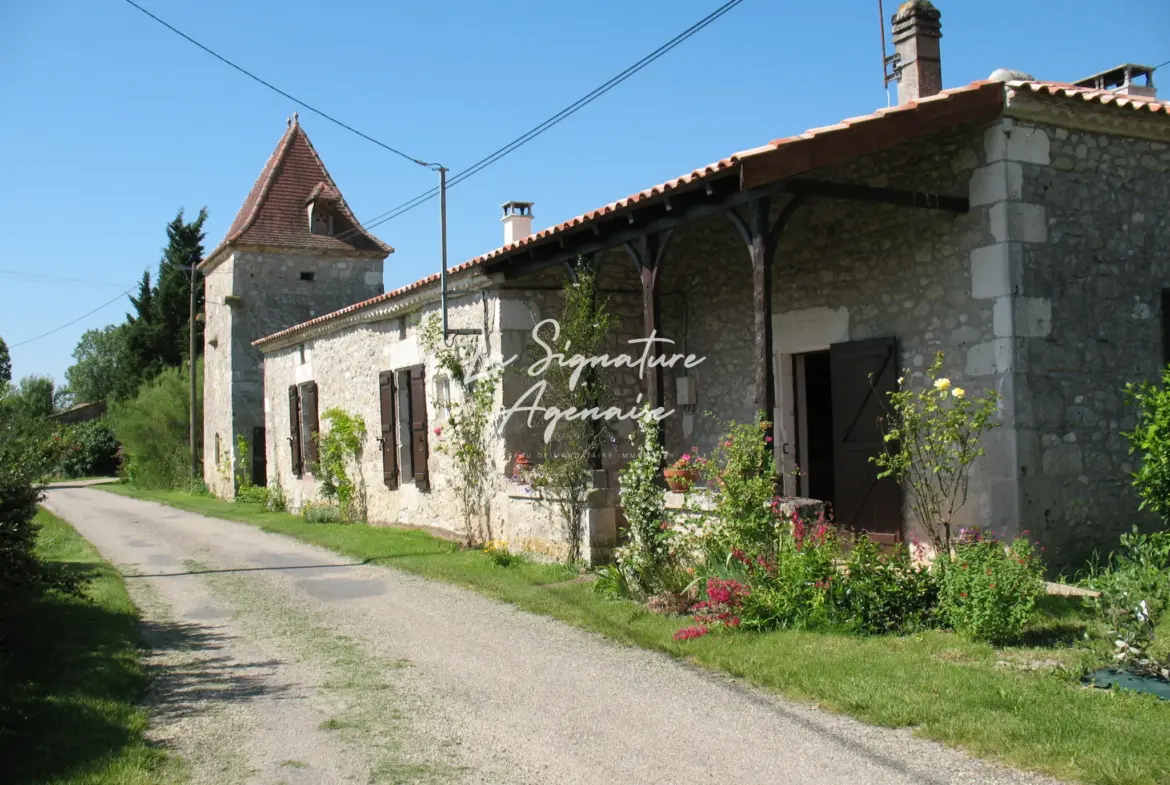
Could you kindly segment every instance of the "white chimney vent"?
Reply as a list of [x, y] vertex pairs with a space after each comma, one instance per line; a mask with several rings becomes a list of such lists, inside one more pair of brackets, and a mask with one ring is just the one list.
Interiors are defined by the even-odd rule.
[[[1081, 87], [1108, 91], [1130, 96], [1153, 99], [1157, 97], [1156, 90], [1153, 80], [1153, 73], [1155, 68], [1127, 63], [1076, 82], [1076, 87]], [[1144, 77], [1144, 84], [1137, 84], [1136, 81]]]
[[999, 82], [1024, 81], [1035, 81], [1035, 77], [1027, 72], [1005, 68], [998, 68], [989, 75], [988, 80]]
[[501, 220], [504, 225], [504, 245], [510, 245], [525, 239], [532, 235], [532, 212], [533, 202], [511, 201], [502, 205], [503, 213]]

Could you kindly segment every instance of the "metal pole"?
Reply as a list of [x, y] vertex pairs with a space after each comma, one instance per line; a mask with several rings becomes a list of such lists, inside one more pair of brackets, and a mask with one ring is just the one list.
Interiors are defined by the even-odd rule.
[[196, 345], [195, 332], [196, 310], [196, 266], [192, 263], [189, 299], [189, 418], [190, 468], [192, 481], [197, 480], [196, 421], [196, 384], [195, 363]]
[[441, 301], [443, 340], [447, 341], [448, 335], [447, 288], [447, 219], [446, 196], [446, 177], [448, 169], [440, 165], [438, 169], [440, 174], [440, 199], [441, 221], [441, 255], [442, 259], [441, 280]]

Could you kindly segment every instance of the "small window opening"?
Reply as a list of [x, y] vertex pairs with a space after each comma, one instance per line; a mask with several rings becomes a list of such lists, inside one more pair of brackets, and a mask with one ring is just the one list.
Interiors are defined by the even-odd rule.
[[299, 364], [306, 364], [306, 348], [304, 344], [298, 344], [298, 356]]
[[221, 437], [217, 432], [214, 437], [215, 463], [218, 468], [221, 464], [222, 459], [221, 446]]
[[315, 278], [315, 272], [301, 272], [299, 277], [301, 281], [312, 282]]

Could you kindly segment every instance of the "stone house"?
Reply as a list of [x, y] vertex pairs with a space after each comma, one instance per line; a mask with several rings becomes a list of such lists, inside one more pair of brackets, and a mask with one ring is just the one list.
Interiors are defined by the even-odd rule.
[[[447, 299], [450, 325], [469, 332], [495, 362], [532, 350], [534, 325], [557, 313], [569, 260], [591, 254], [600, 264], [600, 289], [622, 324], [614, 346], [654, 334], [674, 341], [662, 351], [704, 358], [695, 366], [615, 373], [612, 384], [623, 403], [647, 400], [674, 413], [664, 421], [668, 452], [713, 449], [727, 420], [749, 421], [761, 410], [774, 419], [776, 458], [790, 495], [830, 501], [840, 524], [891, 542], [914, 535], [902, 488], [878, 478], [869, 457], [880, 449], [879, 417], [885, 392], [918, 381], [938, 350], [952, 379], [975, 394], [990, 388], [1001, 393], [1001, 425], [984, 440], [987, 453], [976, 465], [964, 518], [1009, 534], [1030, 529], [1056, 564], [1071, 563], [1128, 528], [1137, 513], [1122, 430], [1133, 421], [1121, 393], [1126, 382], [1154, 377], [1167, 361], [1170, 270], [1170, 104], [1154, 98], [1150, 69], [1127, 65], [1071, 85], [999, 70], [988, 80], [942, 90], [939, 13], [926, 1], [904, 3], [893, 20], [900, 75], [898, 105], [746, 150], [534, 234], [530, 202], [505, 204], [505, 245], [450, 270]], [[294, 319], [231, 353], [254, 364], [263, 355], [263, 393], [258, 372], [228, 376], [208, 359], [208, 387], [224, 402], [244, 399], [227, 391], [246, 380], [249, 412], [209, 411], [207, 432], [243, 434], [263, 416], [267, 479], [283, 486], [296, 506], [320, 493], [303, 453], [320, 411], [336, 406], [362, 415], [371, 431], [360, 465], [371, 519], [460, 530], [455, 479], [434, 428], [458, 393], [419, 344], [419, 323], [442, 309], [439, 274], [304, 320]], [[495, 472], [484, 529], [516, 546], [553, 554], [563, 550], [563, 537], [540, 499], [508, 477], [515, 454], [535, 452], [543, 425], [512, 419], [492, 440]], [[619, 447], [606, 456], [587, 520], [588, 554], [604, 558], [619, 534], [616, 470], [626, 459]], [[504, 378], [497, 404], [505, 410], [529, 392], [534, 380], [514, 365]], [[366, 282], [383, 246], [371, 237], [371, 257], [340, 257]], [[208, 334], [236, 347], [232, 323]]]

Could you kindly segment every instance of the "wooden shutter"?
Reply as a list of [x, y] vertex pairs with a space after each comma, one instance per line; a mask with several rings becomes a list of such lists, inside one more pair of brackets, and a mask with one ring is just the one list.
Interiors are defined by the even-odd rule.
[[1163, 366], [1170, 365], [1170, 289], [1163, 289], [1161, 298], [1162, 318], [1162, 360]]
[[398, 486], [397, 445], [395, 422], [396, 403], [394, 393], [394, 372], [386, 371], [379, 374], [381, 426], [381, 447], [384, 485], [388, 488], [395, 490]]
[[318, 406], [318, 391], [316, 382], [307, 382], [302, 385], [301, 401], [303, 428], [303, 448], [305, 468], [309, 473], [316, 473], [318, 458], [318, 439], [319, 429]]
[[301, 442], [301, 422], [299, 393], [297, 385], [290, 385], [288, 389], [289, 401], [289, 408], [291, 464], [293, 475], [299, 478], [303, 476], [303, 468]]
[[888, 394], [897, 388], [897, 357], [895, 340], [891, 337], [837, 344], [830, 347], [834, 469], [835, 520], [842, 529], [867, 532], [874, 541], [892, 543], [901, 540], [902, 518], [902, 488], [893, 478], [878, 479], [879, 468], [869, 459], [884, 451], [881, 418], [890, 412]]
[[425, 387], [425, 366], [417, 365], [410, 368], [411, 450], [413, 476], [416, 486], [421, 490], [429, 490], [427, 417]]
[[253, 427], [251, 471], [253, 485], [263, 486], [267, 484], [266, 461], [266, 443], [265, 428], [261, 426]]

